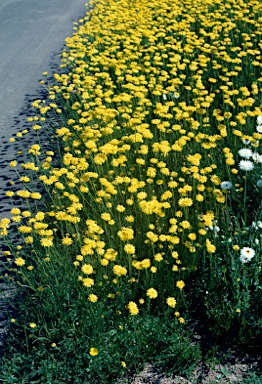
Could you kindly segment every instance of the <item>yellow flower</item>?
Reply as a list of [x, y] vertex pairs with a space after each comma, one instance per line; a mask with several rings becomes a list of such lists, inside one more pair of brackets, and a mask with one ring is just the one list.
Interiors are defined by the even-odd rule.
[[30, 323], [29, 325], [31, 328], [35, 328], [36, 326], [36, 324], [34, 323]]
[[149, 288], [147, 291], [146, 295], [147, 293], [147, 295], [150, 299], [154, 299], [157, 298], [158, 294], [158, 292], [153, 288]]
[[29, 198], [31, 194], [29, 191], [25, 190], [20, 190], [18, 191], [17, 192], [17, 196], [19, 196], [25, 198]]
[[118, 276], [119, 276], [119, 277], [127, 274], [127, 270], [126, 268], [121, 266], [122, 265], [115, 265], [113, 268], [113, 273]]
[[132, 301], [130, 301], [127, 306], [127, 308], [132, 316], [137, 315], [139, 312], [139, 310], [136, 303]]
[[91, 278], [83, 278], [82, 281], [84, 286], [89, 288], [94, 285], [94, 280]]
[[93, 269], [92, 265], [88, 264], [84, 264], [81, 269], [81, 270], [83, 273], [88, 275], [93, 273]]
[[126, 364], [123, 360], [121, 363], [121, 364], [123, 368], [126, 368]]
[[117, 233], [120, 238], [122, 241], [131, 240], [134, 238], [134, 230], [132, 228], [122, 227]]
[[10, 191], [8, 191], [5, 193], [7, 197], [12, 197], [14, 194], [14, 192]]
[[88, 300], [93, 303], [97, 302], [98, 298], [98, 296], [94, 294], [90, 294], [88, 297]]
[[176, 287], [178, 287], [181, 291], [183, 289], [185, 285], [184, 281], [181, 280], [176, 282]]
[[65, 246], [70, 246], [73, 242], [73, 240], [68, 236], [64, 237], [62, 240], [62, 244], [67, 245]]
[[126, 221], [130, 223], [134, 222], [134, 220], [135, 220], [133, 215], [128, 215], [130, 216], [126, 216], [125, 219]]
[[11, 167], [16, 167], [17, 166], [17, 162], [18, 161], [14, 160], [10, 162], [9, 165]]
[[41, 245], [44, 247], [51, 247], [53, 245], [53, 241], [52, 238], [42, 238], [40, 241]]
[[135, 254], [135, 248], [131, 243], [130, 245], [129, 243], [124, 246], [124, 251], [128, 254]]
[[42, 197], [40, 193], [36, 192], [32, 192], [34, 193], [31, 193], [31, 198], [36, 199], [41, 199], [41, 197]]
[[182, 198], [178, 200], [178, 205], [181, 207], [189, 207], [193, 205], [193, 200], [190, 198]]
[[91, 348], [90, 349], [89, 354], [92, 356], [94, 356], [98, 355], [99, 352], [97, 348], [93, 347]]
[[106, 213], [102, 213], [101, 216], [101, 218], [106, 221], [110, 221], [111, 219], [111, 215], [110, 214], [105, 212]]
[[192, 240], [196, 240], [196, 234], [194, 233], [190, 233], [188, 236], [189, 239]]
[[25, 260], [21, 257], [19, 257], [15, 259], [15, 264], [20, 267], [21, 265], [22, 267], [25, 263]]
[[155, 255], [154, 258], [157, 262], [161, 262], [163, 259], [162, 255], [159, 253]]
[[180, 225], [181, 227], [185, 229], [189, 229], [191, 226], [190, 222], [186, 220], [185, 220], [181, 222]]
[[171, 307], [171, 308], [175, 308], [176, 304], [176, 301], [174, 297], [168, 297], [166, 301], [167, 305]]
[[21, 210], [18, 208], [13, 208], [12, 210], [11, 208], [11, 213], [15, 215], [17, 215], [21, 213]]
[[124, 206], [119, 204], [119, 205], [116, 206], [116, 210], [119, 212], [121, 212], [121, 213], [125, 211], [125, 207]]
[[206, 246], [208, 253], [214, 253], [216, 250], [216, 246], [211, 243], [209, 239], [206, 239]]
[[101, 259], [100, 263], [101, 263], [102, 266], [107, 266], [109, 263], [110, 262], [106, 259]]

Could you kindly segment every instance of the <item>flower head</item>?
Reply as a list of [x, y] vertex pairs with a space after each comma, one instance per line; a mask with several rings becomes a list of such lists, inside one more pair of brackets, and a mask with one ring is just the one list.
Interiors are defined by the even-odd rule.
[[132, 316], [137, 315], [139, 312], [139, 310], [136, 303], [132, 301], [130, 301], [127, 306], [127, 308]]
[[25, 264], [25, 260], [23, 258], [19, 257], [15, 259], [15, 264], [18, 266], [23, 266]]
[[181, 290], [183, 289], [185, 285], [184, 281], [180, 280], [181, 281], [177, 281], [176, 286], [177, 287]]
[[95, 356], [99, 353], [97, 348], [91, 347], [93, 348], [90, 348], [89, 354], [92, 356]]
[[252, 171], [254, 169], [254, 165], [253, 162], [252, 162], [248, 160], [241, 160], [239, 164], [239, 168], [244, 171]]
[[250, 261], [255, 255], [255, 251], [251, 248], [247, 247], [245, 247], [241, 249], [240, 254], [240, 260], [242, 263], [246, 263]]
[[232, 183], [228, 181], [223, 181], [220, 185], [221, 189], [223, 189], [228, 190], [232, 188]]
[[98, 296], [94, 294], [90, 294], [88, 297], [88, 300], [93, 303], [97, 302], [98, 298]]
[[262, 116], [257, 116], [257, 123], [258, 125], [262, 125]]
[[248, 159], [252, 156], [252, 152], [251, 150], [247, 148], [242, 148], [244, 149], [240, 149], [238, 152], [239, 156], [244, 157], [242, 158]]
[[157, 298], [158, 294], [158, 292], [153, 288], [149, 288], [147, 291], [146, 295], [147, 293], [147, 295], [150, 299], [154, 299]]
[[171, 308], [175, 308], [176, 304], [176, 301], [174, 297], [168, 297], [166, 301], [167, 305], [171, 307]]

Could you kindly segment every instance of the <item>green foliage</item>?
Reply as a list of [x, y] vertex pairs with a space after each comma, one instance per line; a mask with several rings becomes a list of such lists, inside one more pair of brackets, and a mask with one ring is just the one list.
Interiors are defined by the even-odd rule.
[[[99, 329], [99, 317], [96, 322], [99, 332], [94, 332], [94, 320], [86, 310], [84, 303], [80, 305], [76, 290], [71, 291], [65, 287], [70, 287], [68, 279], [64, 287], [63, 294], [54, 288], [54, 283], [50, 290], [38, 297], [34, 296], [34, 305], [30, 314], [30, 318], [38, 317], [41, 327], [31, 328], [27, 326], [29, 317], [28, 308], [32, 301], [32, 295], [27, 291], [22, 298], [22, 304], [19, 309], [17, 318], [10, 331], [8, 343], [2, 363], [1, 382], [6, 383], [37, 383], [41, 384], [58, 383], [110, 383], [128, 371], [137, 372], [143, 368], [144, 363], [151, 361], [163, 369], [167, 368], [169, 373], [182, 373], [181, 369], [190, 372], [201, 359], [201, 354], [198, 346], [191, 343], [189, 334], [178, 322], [174, 316], [164, 320], [160, 317], [150, 316], [128, 317], [120, 318], [109, 310], [110, 316], [104, 319], [104, 327]], [[89, 351], [94, 342], [99, 351], [98, 356], [90, 356]], [[46, 281], [47, 285], [52, 281], [52, 275], [50, 281]]]
[[[208, 320], [210, 330], [215, 338], [225, 338], [230, 337], [230, 342], [233, 342], [240, 346], [256, 346], [262, 336], [260, 309], [262, 304], [261, 293], [262, 280], [261, 267], [261, 234], [259, 230], [260, 221], [256, 220], [248, 227], [241, 225], [236, 218], [230, 222], [228, 215], [224, 215], [224, 220], [219, 232], [214, 236], [214, 243], [217, 244], [217, 251], [215, 255], [211, 255], [204, 252], [204, 256], [199, 265], [199, 274], [195, 279], [194, 291], [191, 291], [192, 296], [198, 304], [198, 310], [202, 311]], [[244, 249], [255, 254], [248, 262], [241, 262], [240, 257]]]

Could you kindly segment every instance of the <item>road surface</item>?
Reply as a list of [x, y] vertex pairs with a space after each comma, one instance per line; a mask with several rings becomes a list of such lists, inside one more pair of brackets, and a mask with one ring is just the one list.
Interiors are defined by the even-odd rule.
[[85, 4], [87, 0], [0, 0], [0, 7], [0, 219], [5, 216], [8, 209], [6, 205], [5, 191], [8, 183], [11, 179], [12, 173], [7, 165], [9, 161], [15, 159], [15, 151], [9, 143], [9, 138], [23, 128], [24, 121], [26, 120], [27, 104], [40, 96], [36, 93], [40, 89], [39, 80], [43, 78], [42, 73], [50, 70], [50, 66], [60, 62], [59, 55], [63, 47], [65, 38], [73, 34], [74, 21], [78, 20], [85, 15], [86, 9]]

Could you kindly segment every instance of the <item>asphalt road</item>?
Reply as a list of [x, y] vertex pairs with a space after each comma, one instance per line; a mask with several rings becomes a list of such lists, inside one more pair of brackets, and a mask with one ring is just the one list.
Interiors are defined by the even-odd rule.
[[1, 0], [0, 3], [0, 137], [6, 133], [10, 134], [10, 128], [13, 122], [13, 117], [18, 115], [23, 103], [25, 95], [33, 93], [38, 85], [38, 81], [42, 76], [42, 72], [49, 69], [50, 57], [55, 53], [60, 51], [67, 36], [71, 36], [73, 31], [73, 22], [76, 21], [85, 14], [85, 0]]
[[7, 163], [15, 158], [14, 148], [9, 143], [9, 138], [22, 129], [26, 119], [27, 105], [40, 95], [36, 92], [40, 89], [39, 80], [43, 78], [42, 73], [50, 70], [55, 63], [60, 64], [59, 54], [63, 47], [65, 38], [73, 34], [73, 22], [78, 20], [86, 14], [85, 0], [0, 0], [0, 218], [5, 216], [6, 206], [4, 189], [5, 191], [8, 183], [12, 178], [12, 173]]

